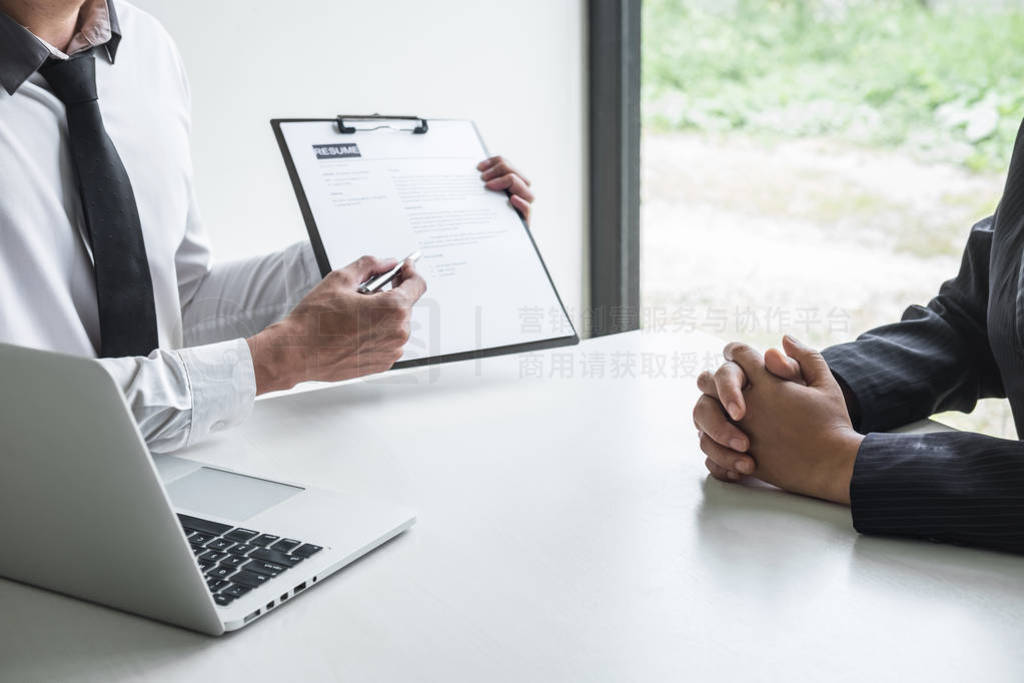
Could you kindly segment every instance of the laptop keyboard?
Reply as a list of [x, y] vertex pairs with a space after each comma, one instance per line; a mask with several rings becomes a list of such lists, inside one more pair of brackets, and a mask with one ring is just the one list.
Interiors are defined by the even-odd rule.
[[290, 569], [321, 550], [321, 546], [185, 515], [177, 514], [216, 604], [224, 606]]

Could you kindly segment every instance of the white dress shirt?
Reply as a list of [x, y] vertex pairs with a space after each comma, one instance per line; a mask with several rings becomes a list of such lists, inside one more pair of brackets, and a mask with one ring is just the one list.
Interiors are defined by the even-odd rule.
[[[245, 338], [285, 315], [321, 278], [311, 247], [305, 242], [264, 257], [214, 265], [195, 201], [190, 150], [190, 95], [182, 63], [171, 38], [153, 17], [127, 3], [92, 0], [84, 9], [82, 29], [72, 42], [68, 52], [104, 45], [96, 50], [96, 76], [102, 119], [130, 177], [139, 212], [154, 289], [160, 347], [147, 357], [100, 359], [119, 384], [152, 451], [168, 451], [190, 445], [214, 431], [238, 423], [250, 413], [256, 389], [252, 361]], [[64, 106], [34, 69], [46, 58], [65, 56], [0, 13], [0, 261], [0, 341], [94, 358], [100, 346], [94, 275], [68, 142]]]

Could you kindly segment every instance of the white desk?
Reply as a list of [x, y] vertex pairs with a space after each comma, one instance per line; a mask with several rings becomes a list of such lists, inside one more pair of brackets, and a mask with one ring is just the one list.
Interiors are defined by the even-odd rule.
[[537, 355], [548, 374], [554, 354], [569, 353], [577, 363], [573, 378], [519, 379], [521, 358], [509, 357], [447, 366], [428, 384], [428, 371], [261, 401], [248, 425], [189, 455], [285, 478], [362, 491], [413, 506], [419, 523], [409, 532], [243, 631], [215, 639], [0, 580], [0, 681], [46, 680], [273, 681], [747, 681], [1024, 680], [1024, 558], [919, 542], [860, 537], [852, 530], [848, 509], [771, 490], [724, 484], [707, 479], [689, 415], [696, 393], [692, 378], [582, 379], [578, 365], [582, 353], [604, 353], [606, 375], [617, 352], [652, 353], [719, 351], [715, 339], [632, 333]]

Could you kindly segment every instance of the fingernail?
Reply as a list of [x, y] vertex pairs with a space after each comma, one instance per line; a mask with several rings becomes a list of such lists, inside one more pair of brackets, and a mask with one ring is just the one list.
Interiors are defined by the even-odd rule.
[[735, 451], [742, 452], [746, 450], [746, 445], [745, 441], [739, 438], [734, 438], [729, 442], [730, 448]]
[[784, 336], [792, 343], [796, 345], [804, 345], [800, 341], [791, 335], [787, 334]]
[[739, 420], [741, 415], [740, 408], [737, 403], [730, 403], [727, 409], [730, 415], [733, 420]]
[[736, 469], [745, 474], [749, 474], [753, 472], [753, 467], [751, 462], [746, 460], [739, 460], [736, 464]]
[[736, 472], [730, 470], [730, 471], [727, 472], [727, 477], [731, 480], [738, 480], [739, 476]]

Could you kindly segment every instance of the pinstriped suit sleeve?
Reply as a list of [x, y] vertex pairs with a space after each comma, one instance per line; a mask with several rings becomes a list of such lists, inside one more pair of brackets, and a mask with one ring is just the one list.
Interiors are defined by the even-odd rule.
[[971, 411], [979, 398], [1004, 396], [1003, 386], [989, 342], [987, 326], [990, 251], [993, 238], [993, 218], [988, 218], [973, 226], [957, 277], [943, 284], [938, 295], [926, 307], [912, 306], [904, 314], [901, 322], [871, 330], [853, 342], [825, 349], [824, 356], [846, 391], [857, 430], [868, 433], [858, 453], [850, 488], [853, 524], [860, 533], [911, 536], [1024, 553], [1024, 444], [970, 433], [898, 434], [876, 433], [946, 410]]
[[969, 433], [944, 432], [923, 435], [872, 433], [865, 438], [856, 459], [850, 492], [854, 528], [862, 533], [921, 537], [944, 542], [978, 546], [1024, 554], [1024, 443]]
[[913, 305], [905, 311], [900, 322], [880, 327], [861, 335], [856, 341], [827, 348], [823, 353], [833, 372], [856, 399], [851, 406], [856, 428], [862, 432], [892, 429], [946, 410], [971, 411], [979, 398], [1004, 397], [1002, 382], [989, 344], [986, 321], [989, 289], [988, 266], [993, 234], [993, 220], [990, 216], [972, 228], [957, 277], [944, 283], [939, 293], [926, 307]]

